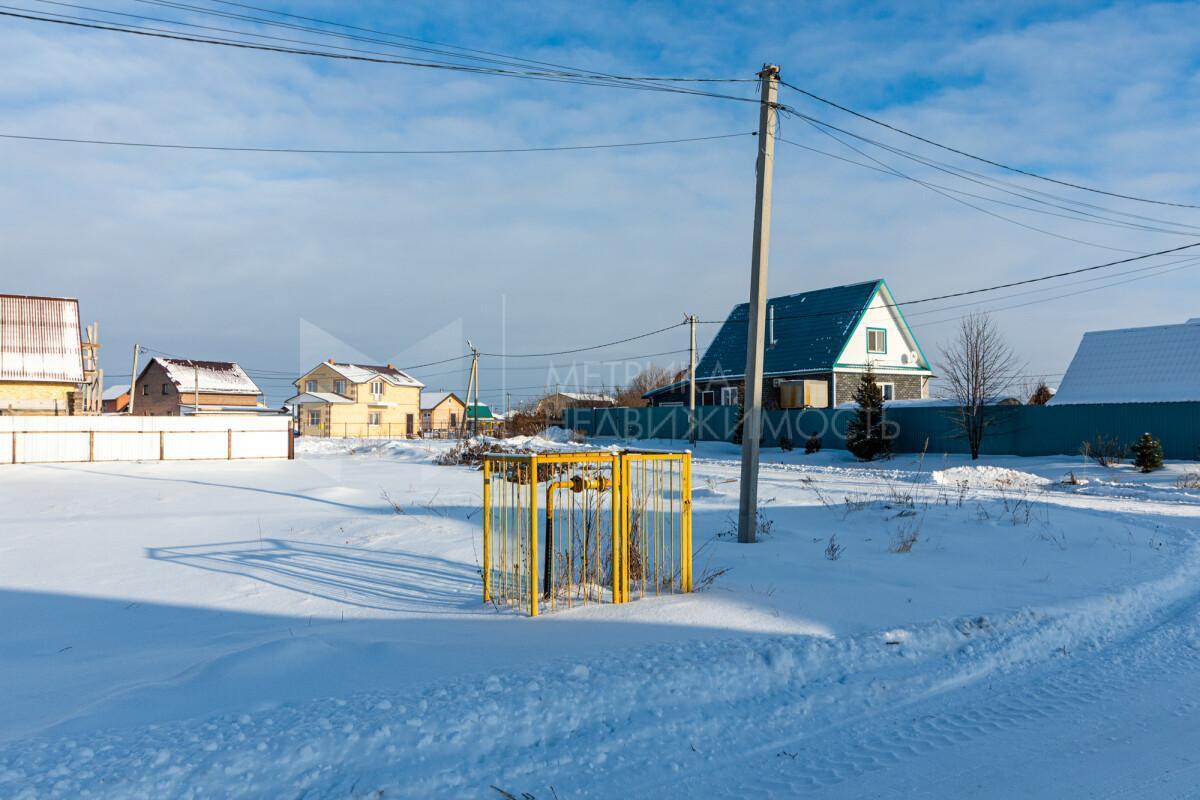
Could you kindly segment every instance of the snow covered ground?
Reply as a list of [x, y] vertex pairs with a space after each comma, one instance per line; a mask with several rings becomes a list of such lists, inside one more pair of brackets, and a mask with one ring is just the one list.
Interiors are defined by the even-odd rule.
[[302, 442], [296, 462], [17, 465], [0, 470], [0, 687], [0, 797], [30, 797], [537, 797], [1197, 797], [1200, 754], [1200, 488], [1185, 488], [1200, 466], [1176, 462], [1149, 476], [1069, 459], [911, 457], [863, 466], [842, 452], [764, 454], [760, 491], [764, 531], [759, 545], [739, 546], [730, 536], [737, 504], [737, 448], [704, 442], [695, 453], [696, 594], [569, 610], [530, 619], [481, 605], [478, 573], [480, 474], [431, 462], [446, 443]]

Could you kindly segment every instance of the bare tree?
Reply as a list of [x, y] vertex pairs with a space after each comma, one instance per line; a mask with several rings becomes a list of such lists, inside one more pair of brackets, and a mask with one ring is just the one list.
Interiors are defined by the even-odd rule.
[[956, 401], [956, 424], [967, 439], [973, 461], [978, 458], [986, 430], [997, 421], [996, 404], [1001, 401], [1017, 380], [1020, 367], [1014, 352], [1004, 340], [990, 316], [984, 312], [978, 312], [962, 318], [955, 340], [943, 349], [942, 371], [951, 397]]
[[678, 374], [666, 368], [654, 365], [645, 365], [617, 395], [617, 405], [623, 407], [641, 407], [647, 404], [642, 395], [654, 389], [668, 385], [678, 379]]

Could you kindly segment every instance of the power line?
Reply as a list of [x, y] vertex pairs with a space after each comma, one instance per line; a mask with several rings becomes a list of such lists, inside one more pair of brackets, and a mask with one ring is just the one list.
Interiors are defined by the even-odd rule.
[[[984, 287], [901, 302], [885, 303], [881, 307], [901, 307], [972, 295], [1041, 282], [1054, 279], [1098, 270], [1182, 251], [1200, 246], [1199, 241], [1188, 244], [1095, 265]], [[809, 318], [823, 316], [833, 316], [859, 312], [863, 308], [857, 307], [798, 315], [776, 316], [775, 320]], [[697, 320], [703, 324], [723, 324], [729, 320]]]
[[[305, 47], [266, 44], [244, 40], [195, 35], [170, 30], [48, 12], [28, 13], [29, 9], [0, 5], [0, 15], [30, 21], [127, 34], [167, 40], [348, 61], [395, 65], [515, 78], [684, 94], [759, 104], [759, 99], [712, 92], [680, 86], [664, 86], [651, 83], [656, 79], [631, 76], [614, 79], [599, 79], [585, 73], [574, 74], [548, 71], [520, 70], [398, 58], [311, 49], [313, 43], [301, 42]], [[256, 35], [237, 31], [230, 32], [241, 35]], [[189, 26], [179, 21], [173, 24]]]
[[[1186, 236], [1196, 235], [1200, 231], [1200, 227], [1185, 225], [1178, 226], [1192, 228], [1191, 231], [1174, 230], [1120, 220], [1054, 203], [997, 186], [982, 180], [973, 178], [949, 168], [933, 167], [956, 177], [979, 184], [991, 189], [1054, 208], [1058, 208], [1069, 213], [1058, 213], [963, 190], [915, 178], [896, 169], [867, 163], [781, 137], [777, 137], [779, 141], [813, 153], [879, 173], [904, 178], [928, 188], [935, 188], [993, 203], [1074, 221], [1140, 231]], [[925, 161], [907, 156], [921, 164]]]
[[689, 324], [685, 320], [649, 332], [602, 344], [559, 351], [536, 353], [513, 354], [509, 353], [480, 353], [481, 356], [500, 358], [525, 358], [546, 357], [560, 355], [566, 355], [600, 349], [653, 336]]
[[708, 141], [758, 135], [755, 131], [727, 134], [671, 139], [599, 144], [509, 148], [427, 149], [392, 150], [386, 149], [352, 149], [230, 146], [176, 144], [10, 134], [0, 134], [0, 139], [142, 148], [200, 151], [267, 153], [359, 155], [436, 155], [552, 152], [630, 148]]
[[1113, 192], [1054, 178], [973, 154], [951, 146], [943, 144], [842, 105], [780, 79], [781, 84], [805, 96], [846, 113], [910, 138], [952, 153], [1014, 173], [1079, 190], [1126, 200], [1158, 205], [1183, 208], [1200, 209], [1199, 205], [1160, 200]]
[[[851, 150], [876, 163], [887, 172], [918, 184], [954, 202], [1014, 225], [1058, 239], [1117, 252], [1134, 253], [1138, 251], [1106, 245], [1050, 231], [989, 210], [944, 191], [927, 182], [909, 175], [877, 159], [846, 141], [842, 140], [835, 134], [818, 126], [806, 119], [815, 129]], [[783, 140], [789, 144], [796, 144], [787, 140]]]

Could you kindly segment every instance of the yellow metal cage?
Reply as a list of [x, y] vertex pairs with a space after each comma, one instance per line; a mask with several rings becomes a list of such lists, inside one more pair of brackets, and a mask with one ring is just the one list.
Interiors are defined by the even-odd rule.
[[543, 610], [605, 602], [620, 603], [650, 594], [692, 591], [691, 453], [627, 450], [485, 455], [483, 462], [483, 600], [500, 606], [517, 607], [536, 617]]

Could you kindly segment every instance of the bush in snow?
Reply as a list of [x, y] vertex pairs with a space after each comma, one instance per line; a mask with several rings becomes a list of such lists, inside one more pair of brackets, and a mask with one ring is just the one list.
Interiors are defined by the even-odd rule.
[[1099, 434], [1089, 442], [1085, 441], [1081, 446], [1081, 453], [1086, 457], [1090, 458], [1103, 467], [1110, 467], [1119, 464], [1127, 456], [1128, 448], [1114, 436], [1107, 436]]
[[834, 561], [838, 560], [844, 552], [845, 547], [837, 542], [835, 533], [830, 538], [824, 552], [825, 557], [829, 560]]
[[784, 434], [779, 437], [779, 446], [782, 451], [793, 451], [793, 442], [789, 434]]
[[882, 392], [876, 381], [873, 370], [869, 363], [852, 397], [857, 406], [855, 415], [847, 425], [846, 438], [847, 449], [861, 461], [870, 461], [888, 453], [890, 449], [890, 442], [884, 426]]
[[810, 455], [819, 452], [822, 448], [822, 441], [820, 435], [814, 434], [807, 438], [805, 445], [805, 453]]
[[1134, 455], [1133, 463], [1142, 473], [1148, 473], [1163, 467], [1163, 449], [1160, 441], [1150, 433], [1143, 433], [1131, 448]]

